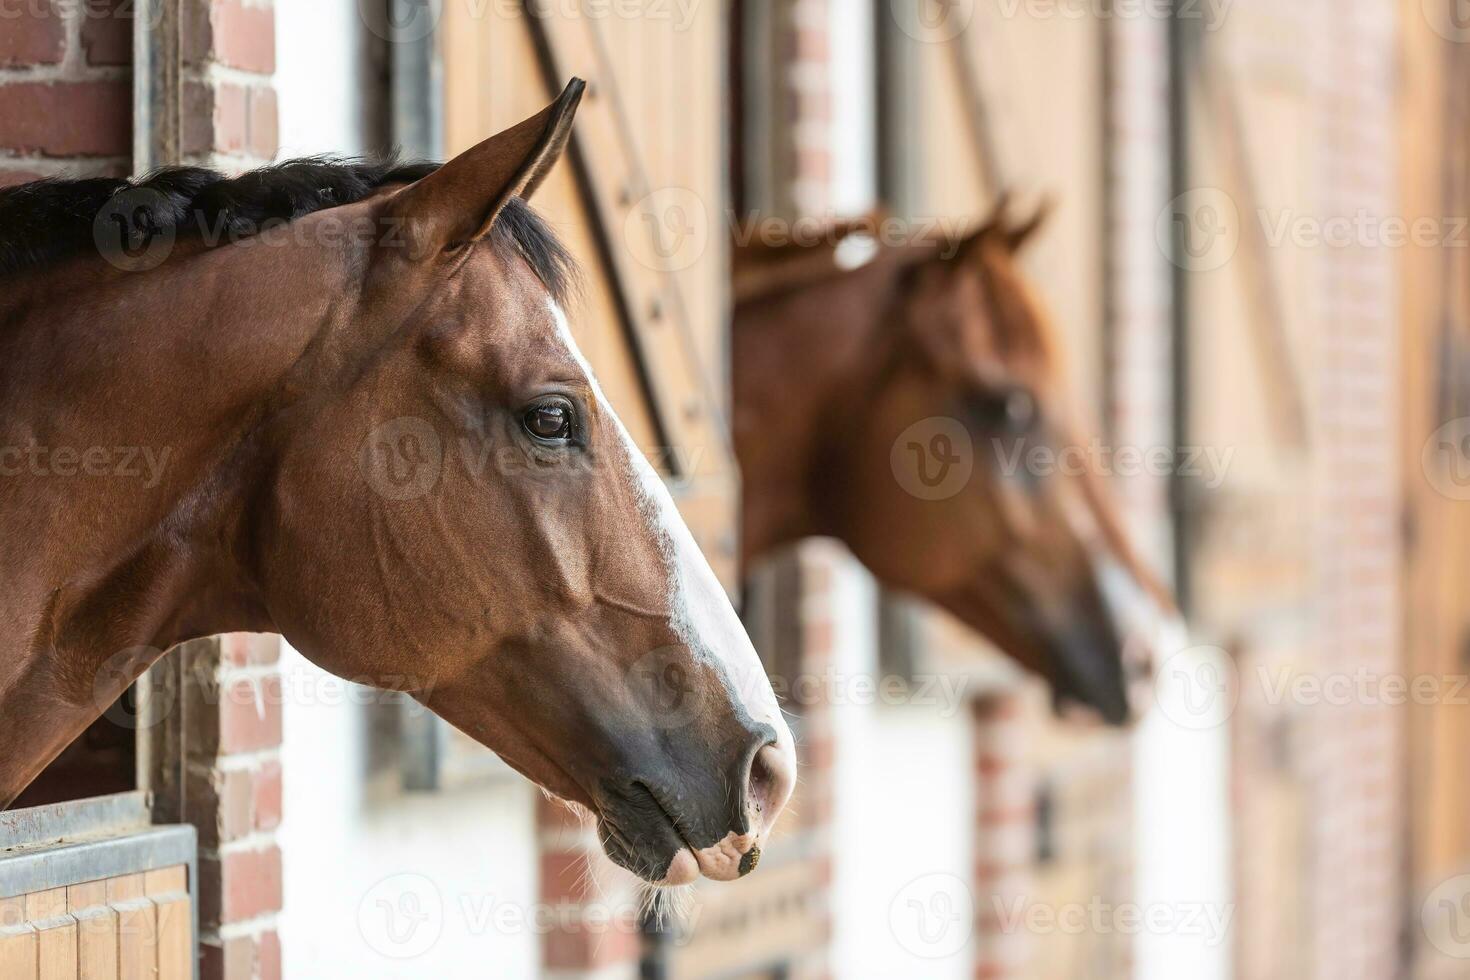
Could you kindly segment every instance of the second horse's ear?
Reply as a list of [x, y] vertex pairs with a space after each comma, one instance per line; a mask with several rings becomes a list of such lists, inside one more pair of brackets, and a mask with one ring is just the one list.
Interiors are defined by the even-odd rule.
[[1018, 222], [1013, 219], [1013, 196], [1008, 192], [1003, 192], [998, 198], [990, 217], [985, 223], [970, 233], [953, 248], [954, 253], [966, 260], [981, 255], [987, 245], [996, 246], [1013, 255], [1019, 253], [1045, 224], [1053, 211], [1055, 202], [1051, 196], [1043, 197], [1027, 218]]
[[1035, 234], [1049, 219], [1055, 208], [1055, 199], [1046, 195], [1036, 206], [1030, 217], [1018, 223], [1009, 225], [1004, 230], [1007, 247], [1014, 253], [1018, 252], [1030, 241]]
[[386, 206], [390, 216], [400, 221], [414, 258], [426, 258], [484, 238], [507, 203], [514, 197], [529, 197], [563, 153], [568, 142], [575, 113], [586, 85], [581, 79], [573, 78], [556, 101], [538, 114], [486, 140], [450, 160], [438, 170], [398, 192]]

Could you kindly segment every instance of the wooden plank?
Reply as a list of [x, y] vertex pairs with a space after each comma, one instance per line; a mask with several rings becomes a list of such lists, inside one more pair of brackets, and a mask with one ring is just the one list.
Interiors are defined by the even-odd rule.
[[[143, 896], [113, 903], [118, 917], [118, 980], [156, 980], [158, 966], [157, 908], [152, 901]], [[139, 878], [138, 886], [141, 891], [141, 874]]]
[[25, 923], [27, 919], [25, 912], [25, 895], [0, 898], [0, 928], [17, 927]]
[[40, 980], [76, 980], [78, 973], [78, 927], [75, 919], [67, 915], [61, 918], [46, 920], [47, 924], [42, 927], [38, 925], [37, 939], [39, 967], [38, 974]]
[[67, 890], [64, 886], [43, 891], [31, 893], [25, 896], [25, 918], [32, 922], [64, 916], [67, 911]]
[[187, 867], [181, 865], [144, 872], [144, 893], [150, 897], [163, 896], [170, 896], [174, 893], [187, 893], [188, 889]]
[[157, 910], [157, 977], [161, 980], [188, 980], [192, 975], [192, 960], [193, 948], [191, 899], [188, 895], [175, 893], [172, 897], [159, 897], [154, 899]]
[[106, 899], [111, 905], [124, 901], [138, 899], [145, 896], [145, 875], [141, 873], [116, 876], [105, 881], [106, 891]]
[[118, 928], [117, 915], [107, 904], [107, 880], [99, 880], [66, 886], [67, 909], [77, 921], [77, 977], [81, 980], [118, 980]]
[[94, 906], [72, 912], [77, 923], [77, 977], [81, 980], [119, 980], [119, 924], [117, 912], [107, 906]]
[[67, 911], [75, 913], [94, 908], [105, 906], [107, 902], [107, 883], [104, 879], [82, 883], [73, 884], [66, 886], [67, 900]]
[[39, 980], [38, 944], [36, 930], [28, 924], [0, 927], [0, 976], [8, 980]]
[[77, 936], [76, 921], [67, 913], [67, 890], [65, 886], [25, 895], [24, 911], [27, 922], [35, 928], [39, 978], [43, 980], [74, 980], [77, 972]]
[[[1404, 671], [1411, 677], [1429, 676], [1453, 682], [1470, 666], [1470, 612], [1463, 600], [1463, 584], [1470, 572], [1470, 512], [1463, 501], [1445, 495], [1456, 460], [1454, 444], [1431, 443], [1440, 427], [1470, 413], [1470, 309], [1465, 250], [1412, 243], [1399, 251], [1401, 438], [1409, 533], [1405, 560]], [[1401, 0], [1400, 64], [1404, 65], [1399, 117], [1400, 213], [1413, 217], [1466, 214], [1470, 144], [1465, 134], [1470, 115], [1470, 59], [1463, 44], [1445, 44], [1413, 0]], [[1452, 696], [1409, 705], [1406, 757], [1409, 773], [1411, 895], [1421, 897], [1445, 879], [1470, 871], [1470, 775], [1462, 756], [1470, 731], [1470, 708]], [[1422, 969], [1445, 968], [1444, 976], [1460, 976], [1463, 963], [1450, 963], [1427, 945], [1422, 930], [1414, 930]]]
[[176, 866], [145, 873], [145, 890], [156, 906], [158, 974], [159, 980], [186, 980], [192, 976], [193, 930], [192, 900], [189, 894], [187, 869], [183, 866]]

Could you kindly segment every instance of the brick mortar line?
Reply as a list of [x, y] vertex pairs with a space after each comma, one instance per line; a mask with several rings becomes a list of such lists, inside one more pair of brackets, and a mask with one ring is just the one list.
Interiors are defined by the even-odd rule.
[[272, 912], [264, 913], [249, 919], [225, 923], [214, 929], [201, 929], [200, 942], [212, 944], [211, 940], [222, 943], [227, 940], [245, 938], [258, 938], [265, 933], [278, 931], [280, 910]]
[[64, 20], [64, 46], [61, 67], [70, 74], [86, 67], [82, 39], [82, 29], [85, 19], [83, 6], [79, 4], [74, 6]]
[[252, 170], [270, 164], [276, 157], [267, 158], [216, 151], [200, 154], [192, 154], [186, 159], [190, 165], [205, 166], [225, 171], [243, 171]]
[[101, 81], [125, 81], [131, 79], [132, 71], [129, 66], [86, 66], [79, 72], [63, 64], [43, 64], [0, 68], [0, 86], [22, 83], [81, 83]]
[[232, 84], [242, 87], [259, 87], [273, 83], [275, 72], [264, 73], [225, 65], [212, 58], [203, 64], [185, 68], [183, 72], [183, 81], [193, 81], [208, 85]]
[[12, 155], [6, 148], [0, 147], [0, 173], [18, 171], [23, 169], [58, 172], [67, 167], [91, 167], [110, 164], [131, 164], [131, 158], [124, 156], [104, 156], [90, 157], [74, 156], [40, 157], [29, 154]]
[[199, 848], [199, 857], [221, 860], [232, 855], [244, 853], [263, 853], [274, 847], [280, 849], [276, 830], [263, 831], [254, 829], [250, 833], [232, 840], [220, 842], [214, 848], [204, 847]]
[[[251, 770], [257, 768], [259, 764], [275, 761], [281, 761], [281, 748], [277, 746], [268, 748], [221, 754], [209, 765], [201, 766], [204, 772], [230, 772]], [[197, 762], [190, 765], [203, 765]]]
[[277, 747], [224, 754], [214, 757], [209, 762], [193, 761], [186, 764], [187, 772], [191, 775], [208, 777], [217, 774], [226, 774], [238, 772], [256, 773], [264, 763], [281, 760], [281, 749]]

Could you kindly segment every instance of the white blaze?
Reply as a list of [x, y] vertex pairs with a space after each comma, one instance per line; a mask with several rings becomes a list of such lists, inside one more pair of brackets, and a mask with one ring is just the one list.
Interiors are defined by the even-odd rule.
[[709, 655], [732, 687], [731, 696], [755, 721], [771, 725], [777, 733], [778, 747], [787, 754], [794, 751], [793, 739], [776, 702], [776, 698], [758, 656], [725, 591], [690, 532], [664, 482], [606, 400], [589, 365], [576, 344], [564, 312], [554, 300], [549, 303], [559, 336], [585, 375], [602, 411], [612, 420], [620, 436], [631, 473], [638, 483], [645, 511], [655, 523], [651, 530], [666, 550], [665, 558], [670, 574], [670, 605], [674, 612], [674, 627], [680, 639], [696, 657]]

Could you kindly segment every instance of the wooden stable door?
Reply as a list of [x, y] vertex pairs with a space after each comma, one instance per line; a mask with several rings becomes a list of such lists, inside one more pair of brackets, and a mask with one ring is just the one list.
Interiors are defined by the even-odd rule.
[[193, 826], [150, 826], [143, 793], [132, 793], [0, 813], [0, 977], [4, 980], [191, 980], [197, 976], [196, 838]]
[[[1470, 263], [1465, 250], [1466, 231], [1446, 228], [1450, 248], [1430, 243], [1403, 249], [1400, 256], [1402, 328], [1400, 425], [1405, 496], [1404, 674], [1418, 682], [1429, 679], [1434, 697], [1415, 699], [1408, 707], [1406, 752], [1409, 860], [1405, 907], [1411, 922], [1424, 924], [1409, 933], [1410, 965], [1406, 975], [1422, 980], [1463, 976], [1464, 906], [1444, 905], [1462, 897], [1470, 870], [1470, 770], [1464, 755], [1470, 740], [1470, 605], [1465, 593], [1470, 577], [1470, 456], [1465, 439], [1470, 415]], [[1405, 75], [1399, 118], [1402, 213], [1411, 217], [1467, 214], [1470, 198], [1470, 52], [1464, 44], [1446, 44], [1416, 4], [1402, 0], [1401, 61], [1414, 69]], [[1447, 0], [1436, 9], [1447, 18], [1452, 5]], [[1437, 914], [1453, 908], [1463, 909], [1457, 916]]]
[[727, 427], [725, 212], [721, 5], [646, 4], [632, 17], [626, 5], [565, 3], [526, 5], [543, 12], [534, 15], [517, 4], [446, 4], [443, 23], [445, 151], [454, 154], [540, 110], [573, 75], [589, 81], [568, 155], [538, 191], [534, 202], [584, 264], [585, 290], [568, 313], [575, 334], [616, 411], [669, 480], [698, 542], [728, 587], [734, 587], [736, 474]]

